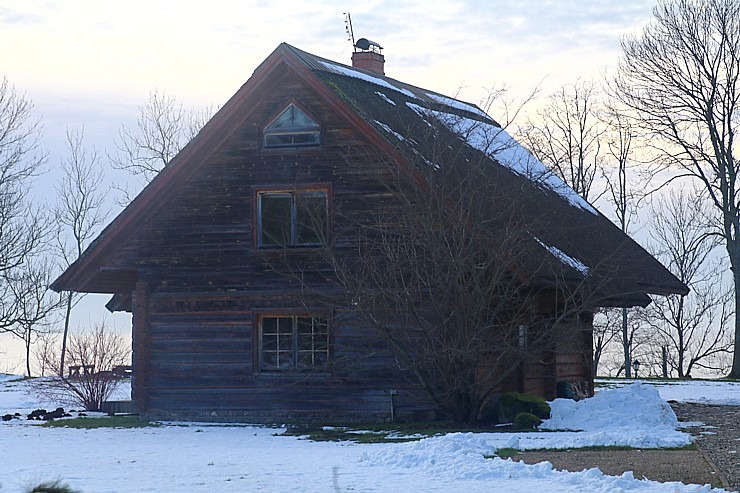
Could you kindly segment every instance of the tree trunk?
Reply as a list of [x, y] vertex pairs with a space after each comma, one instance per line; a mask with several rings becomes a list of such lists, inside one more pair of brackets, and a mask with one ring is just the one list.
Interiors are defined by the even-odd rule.
[[26, 352], [26, 372], [28, 378], [32, 377], [31, 372], [30, 364], [31, 342], [32, 332], [30, 328], [27, 328], [24, 339]]
[[59, 376], [64, 376], [65, 361], [66, 351], [66, 346], [71, 315], [72, 307], [72, 294], [69, 292], [67, 292], [67, 299], [64, 325], [61, 350], [59, 372]]
[[627, 313], [627, 308], [622, 308], [622, 326], [623, 336], [624, 358], [625, 378], [632, 378], [631, 367], [631, 361], [630, 340], [628, 332]]
[[[735, 325], [734, 336], [735, 334], [732, 368], [728, 377], [737, 379], [740, 378], [740, 274], [738, 262], [738, 248], [736, 245], [734, 249], [736, 251], [735, 255], [730, 254], [731, 263], [731, 267], [733, 275], [735, 298]], [[731, 248], [728, 244], [728, 250]]]
[[[734, 346], [732, 367], [728, 378], [740, 378], [740, 242], [729, 237], [726, 232], [725, 238], [727, 250], [730, 262], [731, 271], [733, 275], [733, 282], [735, 298], [735, 315]], [[725, 231], [731, 230], [726, 226]]]

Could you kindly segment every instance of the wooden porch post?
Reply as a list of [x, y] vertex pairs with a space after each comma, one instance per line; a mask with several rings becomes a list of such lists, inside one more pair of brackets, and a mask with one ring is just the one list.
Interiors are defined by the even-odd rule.
[[150, 326], [149, 317], [149, 294], [148, 285], [143, 282], [137, 282], [133, 296], [133, 320], [132, 329], [133, 351], [132, 364], [133, 368], [132, 381], [132, 398], [137, 409], [141, 411], [148, 409], [149, 405], [149, 387], [148, 389], [150, 342], [149, 330]]

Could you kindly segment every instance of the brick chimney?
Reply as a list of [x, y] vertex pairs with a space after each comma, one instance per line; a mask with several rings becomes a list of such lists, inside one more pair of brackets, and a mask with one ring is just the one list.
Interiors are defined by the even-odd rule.
[[365, 70], [380, 75], [385, 75], [384, 70], [384, 56], [379, 52], [383, 48], [377, 43], [369, 40], [365, 38], [361, 38], [355, 43], [355, 47], [362, 51], [354, 51], [351, 58], [353, 67]]

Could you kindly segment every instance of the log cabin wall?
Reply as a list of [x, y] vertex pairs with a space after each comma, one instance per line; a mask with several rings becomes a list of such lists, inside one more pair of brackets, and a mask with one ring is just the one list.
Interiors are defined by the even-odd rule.
[[[277, 251], [259, 250], [255, 237], [255, 190], [277, 186], [286, 188], [317, 185], [329, 188], [332, 231], [344, 231], [348, 225], [368, 215], [368, 208], [387, 208], [387, 194], [380, 175], [389, 171], [376, 150], [305, 85], [288, 71], [278, 71], [248, 118], [189, 182], [168, 198], [168, 205], [143, 227], [138, 240], [139, 279], [149, 287], [147, 318], [137, 317], [134, 329], [139, 340], [148, 340], [148, 356], [134, 355], [146, 387], [146, 414], [172, 418], [272, 420], [331, 417], [384, 420], [407, 417], [429, 417], [432, 407], [394, 368], [396, 363], [388, 352], [374, 348], [372, 357], [360, 353], [368, 339], [361, 329], [341, 321], [345, 318], [326, 302], [322, 292], [334, 288], [317, 253], [310, 250]], [[331, 328], [332, 372], [269, 373], [260, 371], [257, 324], [260, 312], [301, 311], [330, 313], [334, 323]], [[298, 104], [322, 125], [320, 147], [261, 149], [261, 128], [290, 102]], [[332, 238], [336, 250], [349, 249], [355, 242], [345, 234]], [[300, 278], [286, 266], [285, 261], [300, 268]], [[313, 300], [304, 290], [315, 292]], [[135, 352], [145, 351], [139, 343]]]
[[[134, 332], [135, 400], [147, 415], [163, 418], [266, 421], [339, 418], [346, 420], [426, 419], [435, 417], [433, 405], [398, 368], [395, 359], [370, 333], [351, 322], [351, 316], [331, 305], [331, 269], [310, 249], [267, 250], [258, 248], [256, 236], [256, 193], [263, 188], [321, 187], [329, 194], [330, 240], [336, 252], [351, 255], [356, 242], [351, 226], [393, 206], [390, 195], [383, 183], [394, 176], [380, 152], [330, 105], [286, 67], [278, 66], [254, 98], [255, 104], [222, 145], [185, 184], [167, 195], [167, 206], [158, 210], [142, 225], [137, 242], [139, 283], [135, 296]], [[258, 320], [262, 313], [323, 313], [332, 320], [330, 331], [331, 369], [326, 372], [269, 372], [260, 370]], [[297, 105], [321, 125], [321, 146], [262, 149], [262, 128], [291, 103]], [[569, 350], [547, 355], [549, 363], [541, 365], [541, 359], [524, 369], [525, 378], [516, 384], [517, 389], [552, 397], [557, 378], [581, 377], [577, 369], [557, 370], [558, 364], [571, 365]]]

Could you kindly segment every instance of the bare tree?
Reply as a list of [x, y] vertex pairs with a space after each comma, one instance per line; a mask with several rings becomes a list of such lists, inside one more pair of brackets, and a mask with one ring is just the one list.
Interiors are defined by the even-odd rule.
[[23, 340], [25, 348], [26, 376], [31, 377], [31, 346], [41, 336], [55, 331], [53, 316], [63, 301], [47, 288], [53, 280], [55, 267], [48, 258], [34, 257], [34, 259], [26, 261], [23, 266], [24, 267], [12, 281], [11, 289], [13, 290], [17, 305], [19, 318], [13, 327], [12, 333]]
[[658, 297], [645, 311], [646, 317], [645, 323], [654, 328], [661, 346], [666, 348], [667, 364], [671, 372], [680, 378], [687, 377], [697, 368], [718, 372], [727, 368], [721, 360], [732, 351], [732, 337], [728, 326], [732, 313], [731, 305], [732, 295], [722, 281], [723, 264], [713, 257], [715, 248], [720, 242], [720, 238], [708, 235], [708, 216], [704, 199], [697, 193], [683, 191], [673, 192], [662, 202], [652, 209], [651, 234], [654, 241], [654, 252], [682, 282], [691, 288], [691, 292], [685, 296]]
[[[549, 103], [537, 113], [537, 121], [530, 119], [520, 131], [523, 140], [537, 157], [584, 198], [596, 200], [605, 193], [614, 206], [617, 221], [623, 232], [627, 233], [632, 216], [636, 213], [637, 194], [630, 181], [630, 172], [635, 166], [633, 162], [634, 142], [636, 133], [628, 118], [608, 100], [593, 81], [578, 80], [575, 84], [562, 87], [549, 98]], [[617, 327], [621, 325], [622, 345], [624, 352], [624, 370], [627, 377], [631, 377], [631, 342], [636, 334], [630, 334], [634, 327], [629, 323], [628, 309], [622, 308], [620, 318], [615, 317], [613, 309], [602, 311], [594, 327], [594, 369], [596, 373], [600, 356], [615, 339]], [[603, 178], [607, 187], [594, 192], [594, 185], [598, 178]]]
[[[119, 366], [130, 364], [131, 349], [129, 344], [123, 336], [108, 328], [104, 322], [100, 322], [86, 331], [70, 334], [67, 350], [68, 360], [74, 370], [66, 376], [59, 376], [49, 379], [38, 380], [33, 383], [34, 390], [47, 399], [82, 406], [87, 410], [100, 410], [103, 402], [107, 400], [121, 384], [121, 377], [111, 370]], [[59, 368], [59, 361], [45, 362], [45, 366], [51, 368]], [[48, 351], [46, 357], [58, 358], [57, 352]]]
[[51, 331], [39, 333], [36, 342], [34, 343], [32, 352], [34, 359], [35, 366], [39, 376], [44, 377], [48, 375], [58, 375], [58, 369], [56, 366], [52, 367], [51, 364], [57, 364], [59, 357], [59, 331]]
[[629, 325], [623, 324], [622, 309], [603, 309], [594, 315], [593, 341], [594, 339], [593, 354], [593, 376], [596, 377], [599, 371], [599, 366], [603, 356], [607, 353], [608, 349], [620, 334], [628, 334], [624, 339], [629, 339], [628, 331], [624, 330]]
[[[89, 150], [84, 147], [84, 127], [79, 130], [67, 129], [66, 144], [68, 155], [62, 162], [63, 175], [57, 189], [57, 203], [55, 213], [59, 229], [57, 236], [57, 251], [63, 263], [62, 267], [66, 268], [78, 259], [104, 223], [108, 215], [105, 205], [106, 187], [103, 186], [103, 170], [99, 156], [95, 150]], [[64, 318], [60, 360], [58, 369], [59, 375], [63, 375], [65, 366], [67, 337], [70, 326], [71, 313], [74, 306], [82, 297], [80, 293], [64, 292], [63, 296], [64, 300]]]
[[600, 105], [600, 93], [594, 82], [580, 80], [570, 86], [563, 86], [550, 96], [548, 104], [541, 110], [537, 112], [537, 121], [530, 120], [520, 130], [522, 141], [537, 158], [552, 170], [575, 191], [585, 199], [595, 200], [601, 193], [591, 194], [595, 179], [601, 175], [603, 152], [602, 137], [605, 131], [599, 117]]
[[41, 171], [46, 155], [39, 149], [40, 129], [40, 122], [32, 116], [33, 105], [4, 78], [0, 82], [0, 332], [12, 330], [24, 319], [18, 297], [18, 292], [12, 288], [16, 279], [22, 276], [24, 266], [41, 246], [48, 228], [48, 223], [41, 220], [40, 213], [32, 208], [28, 200], [28, 192], [31, 182]]
[[[638, 188], [631, 179], [632, 172], [636, 166], [633, 159], [634, 145], [636, 138], [636, 130], [621, 108], [616, 108], [613, 101], [609, 101], [603, 108], [600, 116], [605, 128], [601, 138], [605, 144], [605, 160], [607, 164], [600, 169], [606, 181], [607, 198], [613, 205], [618, 225], [624, 233], [628, 233], [630, 224], [637, 211], [637, 204], [644, 193], [644, 186], [638, 193]], [[621, 308], [621, 325], [622, 345], [624, 358], [623, 367], [626, 378], [632, 378], [632, 346], [631, 341], [635, 340], [635, 334], [631, 333], [630, 316], [628, 308]], [[599, 331], [606, 330], [609, 335], [612, 327], [600, 326], [595, 328], [595, 342], [605, 343], [612, 341]], [[610, 322], [614, 318], [608, 318]], [[604, 350], [603, 346], [600, 351]]]
[[[187, 109], [173, 96], [156, 90], [151, 92], [145, 104], [140, 106], [136, 126], [132, 128], [122, 125], [115, 143], [117, 150], [115, 155], [109, 156], [114, 167], [124, 170], [141, 179], [142, 184], [148, 183], [188, 142], [194, 138], [213, 114], [213, 108], [209, 107], [201, 110], [193, 108]], [[129, 192], [125, 190], [127, 203], [131, 198]]]
[[647, 132], [653, 145], [668, 165], [676, 167], [702, 184], [708, 199], [720, 215], [719, 233], [724, 241], [733, 274], [735, 298], [735, 337], [733, 363], [730, 376], [740, 378], [740, 243], [740, 200], [737, 180], [740, 162], [735, 155], [735, 136], [739, 130], [740, 74], [740, 3], [734, 0], [678, 0], [659, 2], [654, 11], [654, 19], [639, 35], [625, 37], [622, 42], [623, 54], [615, 84], [621, 101], [637, 113], [641, 127]]
[[[497, 388], [527, 364], [547, 365], [541, 358], [552, 348], [556, 338], [566, 344], [582, 333], [576, 328], [584, 294], [577, 285], [537, 288], [522, 268], [526, 264], [538, 271], [537, 259], [530, 258], [528, 245], [534, 241], [520, 214], [527, 200], [525, 190], [517, 197], [510, 187], [491, 179], [489, 158], [463, 156], [445, 140], [434, 138], [435, 132], [471, 132], [475, 130], [428, 117], [429, 141], [417, 145], [427, 146], [412, 175], [392, 163], [378, 190], [383, 203], [370, 218], [357, 218], [337, 204], [334, 213], [337, 222], [347, 225], [340, 235], [352, 242], [351, 252], [330, 246], [325, 253], [341, 288], [332, 306], [346, 306], [354, 327], [365, 327], [375, 341], [382, 340], [396, 364], [416, 385], [420, 386], [442, 414], [459, 421], [474, 421]], [[559, 291], [561, 305], [544, 319], [537, 309], [544, 288]], [[488, 135], [491, 154], [497, 153], [496, 135]], [[561, 272], [551, 272], [557, 280]]]

